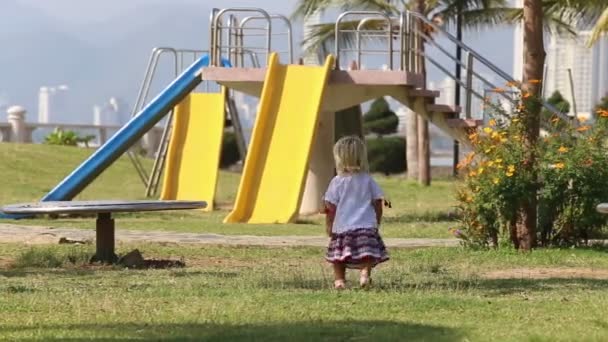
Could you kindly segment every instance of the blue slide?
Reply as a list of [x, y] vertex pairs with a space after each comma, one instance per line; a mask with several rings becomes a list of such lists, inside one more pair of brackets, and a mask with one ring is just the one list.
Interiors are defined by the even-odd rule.
[[[45, 196], [40, 201], [68, 201], [72, 199], [78, 194], [125, 152], [156, 124], [175, 106], [180, 102], [198, 85], [202, 82], [201, 69], [209, 64], [209, 55], [203, 55], [180, 75], [145, 107], [103, 145]], [[21, 218], [14, 215], [4, 215], [0, 213], [0, 218]], [[222, 59], [222, 66], [230, 66], [229, 61]]]

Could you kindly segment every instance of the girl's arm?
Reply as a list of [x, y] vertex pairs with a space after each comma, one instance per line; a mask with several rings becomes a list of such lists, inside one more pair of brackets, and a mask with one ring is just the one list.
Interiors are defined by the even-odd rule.
[[377, 199], [373, 201], [373, 206], [375, 211], [377, 223], [379, 226], [381, 223], [383, 212], [383, 200], [381, 199]]
[[325, 211], [324, 209], [326, 216], [326, 231], [327, 235], [331, 237], [333, 224], [335, 218], [336, 210], [336, 206], [333, 204], [329, 202], [325, 201]]

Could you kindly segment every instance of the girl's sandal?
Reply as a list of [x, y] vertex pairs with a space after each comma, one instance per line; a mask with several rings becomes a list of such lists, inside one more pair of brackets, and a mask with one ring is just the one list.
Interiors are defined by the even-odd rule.
[[334, 289], [337, 290], [344, 290], [346, 288], [345, 281], [343, 280], [335, 280], [334, 283]]

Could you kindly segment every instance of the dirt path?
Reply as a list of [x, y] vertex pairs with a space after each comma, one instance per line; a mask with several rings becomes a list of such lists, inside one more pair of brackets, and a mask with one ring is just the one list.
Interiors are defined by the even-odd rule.
[[[241, 245], [262, 246], [316, 246], [321, 247], [327, 245], [327, 238], [320, 236], [265, 236], [231, 235], [189, 233], [183, 233], [164, 231], [125, 230], [117, 229], [116, 234], [116, 240], [123, 242], [155, 242], [189, 244]], [[64, 238], [82, 241], [86, 240], [93, 241], [96, 233], [92, 230], [69, 228], [52, 228], [41, 226], [22, 226], [10, 224], [0, 224], [0, 243], [52, 244], [57, 243], [60, 238]], [[417, 239], [385, 238], [385, 242], [388, 247], [397, 248], [442, 247], [452, 247], [460, 245], [457, 239]]]

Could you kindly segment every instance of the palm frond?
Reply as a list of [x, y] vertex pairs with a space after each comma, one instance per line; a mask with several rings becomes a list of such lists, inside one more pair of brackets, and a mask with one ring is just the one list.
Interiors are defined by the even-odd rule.
[[293, 13], [291, 18], [303, 18], [309, 16], [318, 11], [323, 11], [332, 8], [339, 8], [344, 11], [353, 9], [362, 10], [378, 11], [391, 14], [397, 14], [400, 10], [400, 6], [396, 3], [384, 0], [299, 0]]
[[434, 8], [434, 12], [430, 15], [440, 15], [445, 18], [456, 18], [458, 14], [464, 12], [472, 10], [486, 10], [496, 8], [508, 8], [506, 0], [443, 0]]
[[585, 28], [593, 24], [600, 16], [603, 10], [608, 7], [608, 0], [543, 0], [543, 11], [548, 14], [557, 18], [559, 17], [561, 21], [567, 22], [574, 25]]
[[604, 32], [608, 32], [608, 6], [602, 13], [600, 17], [596, 23], [593, 29], [592, 34], [589, 40], [588, 45], [593, 45], [600, 37]]
[[[509, 24], [513, 20], [509, 19], [513, 16], [514, 8], [501, 7], [501, 8], [471, 9], [461, 12], [463, 26], [468, 29], [475, 28], [479, 29], [481, 28], [490, 27], [502, 24]], [[443, 18], [444, 24], [448, 28], [456, 24], [457, 16], [449, 15], [444, 15], [440, 12], [441, 17]]]
[[[557, 14], [549, 11], [550, 12], [543, 12], [543, 21], [544, 29], [550, 32], [555, 33], [561, 34], [576, 35], [576, 31], [574, 26], [568, 21], [564, 20], [563, 16]], [[514, 23], [523, 22], [523, 8], [513, 8], [510, 15], [507, 18], [507, 22]]]
[[[291, 16], [293, 19], [298, 18], [303, 18], [309, 16], [318, 11], [322, 11], [336, 6], [337, 0], [300, 0], [296, 5], [295, 9]], [[347, 2], [346, 0], [342, 2]]]
[[[321, 48], [332, 52], [334, 48], [327, 48], [328, 45], [335, 43], [335, 23], [325, 23], [313, 26], [309, 35], [305, 37], [302, 45], [307, 47], [307, 50], [314, 52]], [[359, 20], [345, 20], [340, 23], [339, 28], [340, 31], [348, 31], [340, 35], [340, 43], [342, 47], [351, 48], [355, 46], [356, 42], [356, 34], [352, 31], [356, 30], [360, 22]], [[365, 22], [361, 29], [368, 31], [387, 31], [387, 23], [382, 19], [373, 19]], [[370, 36], [369, 34], [361, 33], [361, 44], [380, 43], [388, 38], [388, 34], [386, 37], [379, 35]], [[397, 32], [399, 28], [397, 24], [393, 29], [393, 32]]]

